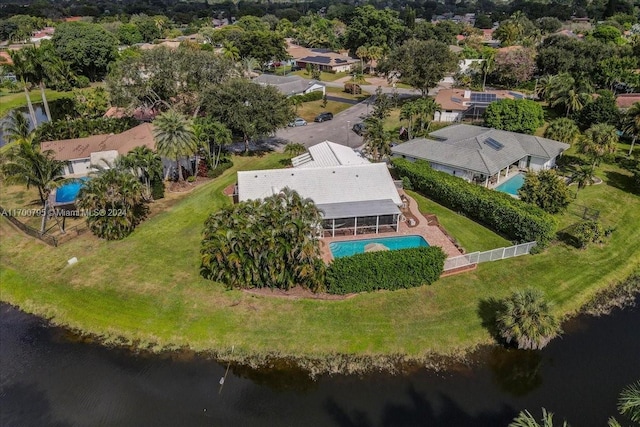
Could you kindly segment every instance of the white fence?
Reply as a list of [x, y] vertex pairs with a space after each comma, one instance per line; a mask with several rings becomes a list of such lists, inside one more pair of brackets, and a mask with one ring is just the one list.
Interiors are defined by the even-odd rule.
[[444, 271], [448, 271], [454, 269], [470, 265], [484, 262], [495, 261], [514, 257], [529, 254], [532, 248], [537, 245], [535, 241], [516, 245], [509, 247], [504, 247], [482, 252], [475, 252], [459, 256], [446, 259], [444, 266]]

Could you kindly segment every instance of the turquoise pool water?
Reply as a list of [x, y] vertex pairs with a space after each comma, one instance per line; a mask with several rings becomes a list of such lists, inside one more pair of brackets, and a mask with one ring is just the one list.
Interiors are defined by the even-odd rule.
[[518, 195], [518, 191], [522, 186], [524, 182], [525, 178], [525, 174], [519, 173], [518, 174], [509, 179], [498, 186], [496, 190], [510, 194], [516, 196]]
[[415, 235], [410, 236], [404, 236], [380, 238], [335, 242], [330, 243], [329, 246], [334, 258], [344, 257], [365, 252], [365, 246], [372, 243], [378, 243], [383, 245], [392, 250], [404, 249], [429, 246], [428, 242], [423, 237]]
[[[74, 183], [65, 184], [59, 187], [56, 191], [56, 199], [55, 199], [57, 203], [70, 203], [74, 201], [77, 197], [80, 190], [84, 182], [72, 182]], [[89, 178], [82, 178], [81, 181], [85, 181]]]

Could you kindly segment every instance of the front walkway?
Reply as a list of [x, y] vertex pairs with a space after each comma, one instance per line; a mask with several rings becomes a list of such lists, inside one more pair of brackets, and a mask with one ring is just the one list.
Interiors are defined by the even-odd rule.
[[376, 234], [345, 235], [333, 237], [329, 237], [321, 239], [321, 244], [322, 258], [326, 264], [334, 260], [329, 247], [330, 242], [370, 239], [378, 237], [382, 238], [387, 237], [416, 235], [420, 235], [428, 242], [430, 246], [438, 246], [442, 248], [448, 257], [455, 257], [461, 255], [461, 252], [447, 236], [441, 227], [436, 223], [431, 223], [419, 212], [416, 201], [409, 196], [404, 191], [400, 190], [400, 194], [402, 198], [407, 200], [406, 208], [401, 209], [405, 220], [400, 222], [398, 232], [387, 232]]

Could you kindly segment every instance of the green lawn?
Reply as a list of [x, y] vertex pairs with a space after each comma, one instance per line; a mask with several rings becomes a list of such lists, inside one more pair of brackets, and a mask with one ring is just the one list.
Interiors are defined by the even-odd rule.
[[295, 116], [304, 118], [307, 122], [312, 122], [316, 116], [322, 112], [332, 112], [334, 115], [351, 107], [351, 104], [334, 101], [328, 101], [325, 107], [322, 106], [323, 100], [319, 100], [317, 101], [305, 102], [298, 106]]
[[[332, 82], [346, 76], [351, 75], [345, 72], [337, 73], [330, 73], [322, 71], [320, 77], [320, 81]], [[305, 70], [298, 70], [289, 74], [297, 75], [306, 79], [312, 79], [311, 75]]]
[[[5, 116], [11, 109], [28, 106], [27, 105], [26, 97], [23, 91], [16, 93], [0, 93], [0, 117]], [[73, 92], [62, 92], [46, 89], [45, 93], [48, 101], [52, 101], [58, 99], [66, 97], [73, 97]], [[41, 92], [38, 90], [33, 90], [29, 93], [33, 104], [42, 102]]]
[[[51, 319], [56, 323], [95, 334], [108, 343], [132, 344], [153, 349], [188, 347], [195, 350], [226, 354], [235, 345], [234, 357], [242, 358], [248, 355], [321, 358], [333, 354], [356, 354], [361, 356], [406, 355], [410, 359], [422, 360], [432, 353], [455, 354], [491, 340], [478, 313], [480, 301], [504, 297], [514, 288], [530, 286], [542, 289], [555, 304], [556, 313], [562, 315], [574, 313], [599, 290], [627, 276], [640, 265], [640, 197], [626, 192], [623, 187], [627, 174], [615, 168], [605, 167], [602, 173], [606, 183], [583, 190], [575, 203], [597, 206], [606, 221], [615, 222], [617, 228], [606, 245], [579, 250], [557, 242], [541, 254], [482, 264], [473, 272], [444, 278], [430, 286], [397, 291], [365, 294], [343, 301], [297, 300], [256, 296], [239, 291], [227, 291], [220, 285], [199, 277], [199, 247], [203, 224], [208, 214], [231, 202], [221, 191], [235, 180], [235, 170], [279, 167], [282, 154], [272, 154], [261, 157], [235, 157], [235, 167], [214, 181], [164, 203], [165, 209], [145, 222], [130, 236], [122, 241], [104, 242], [87, 233], [55, 249], [23, 235], [4, 219], [0, 220], [0, 298], [25, 310]], [[438, 214], [443, 225], [470, 251], [505, 244], [501, 238], [452, 212], [419, 198], [424, 209]], [[80, 263], [68, 268], [67, 259], [77, 256]]]
[[345, 92], [343, 89], [334, 87], [326, 87], [326, 91], [327, 95], [348, 99], [360, 101], [367, 99], [370, 95], [368, 92], [364, 91], [356, 95]]

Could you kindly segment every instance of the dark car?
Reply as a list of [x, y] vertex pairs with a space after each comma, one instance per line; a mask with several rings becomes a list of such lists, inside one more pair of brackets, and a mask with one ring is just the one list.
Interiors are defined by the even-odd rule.
[[316, 122], [322, 122], [333, 119], [333, 114], [330, 112], [323, 112], [316, 116], [314, 120]]
[[361, 136], [362, 135], [363, 135], [366, 130], [366, 124], [362, 122], [361, 122], [353, 125], [352, 130], [357, 134]]

